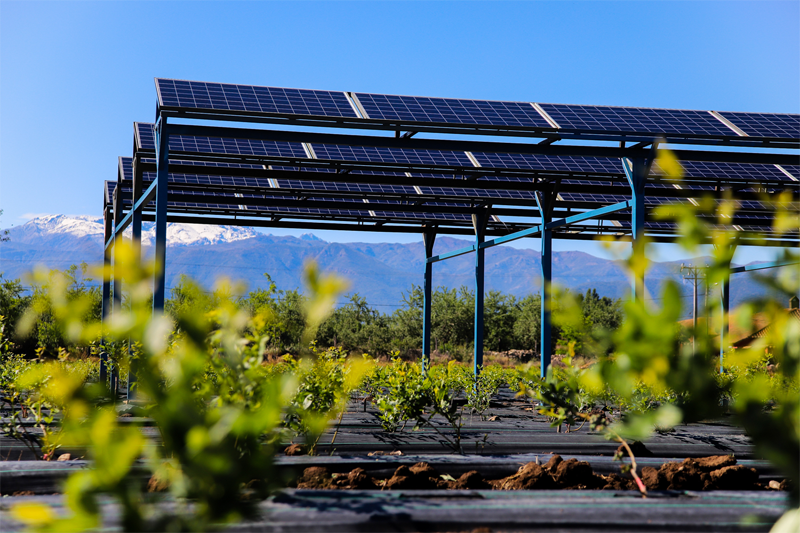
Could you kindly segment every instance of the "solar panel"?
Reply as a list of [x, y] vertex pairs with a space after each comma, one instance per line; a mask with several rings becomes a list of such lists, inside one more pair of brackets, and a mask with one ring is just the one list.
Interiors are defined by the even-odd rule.
[[214, 83], [156, 78], [156, 86], [159, 103], [162, 107], [172, 107], [224, 111], [235, 111], [270, 114], [283, 114], [358, 118], [344, 93], [338, 92]]
[[384, 194], [401, 194], [412, 195], [417, 193], [412, 187], [363, 183], [341, 182], [278, 179], [277, 182], [279, 188], [286, 189], [336, 192], [359, 193]]
[[[273, 141], [266, 141], [249, 139], [213, 138], [206, 137], [184, 136], [171, 135], [169, 142], [170, 151], [217, 154], [250, 155], [273, 157], [302, 158], [308, 158], [301, 143]], [[137, 130], [138, 148], [144, 150], [155, 150], [154, 124], [136, 123]]]
[[547, 171], [574, 172], [593, 174], [609, 174], [618, 175], [624, 172], [621, 161], [612, 158], [553, 156], [526, 154], [482, 153], [476, 151], [473, 155], [482, 167], [510, 169], [517, 169]]
[[356, 97], [369, 118], [381, 120], [396, 120], [442, 124], [466, 124], [521, 127], [551, 129], [553, 128], [536, 110], [530, 103], [422, 97], [356, 93]]
[[118, 170], [121, 177], [125, 180], [133, 180], [133, 168], [132, 170], [133, 159], [128, 157], [118, 157]]
[[[681, 161], [685, 177], [722, 178], [736, 180], [783, 181], [792, 181], [789, 177], [773, 165], [726, 163]], [[651, 173], [658, 175], [664, 175], [663, 170], [658, 166], [657, 161], [652, 165]]]
[[424, 195], [447, 196], [478, 198], [516, 200], [526, 200], [535, 201], [535, 193], [528, 191], [505, 190], [487, 189], [478, 189], [466, 187], [437, 187], [419, 186], [420, 192]]
[[800, 139], [800, 115], [796, 114], [779, 114], [757, 113], [735, 112], [720, 112], [721, 115], [750, 136], [763, 137], [773, 137], [793, 139]]
[[310, 144], [317, 158], [325, 160], [394, 163], [408, 165], [436, 165], [460, 167], [473, 167], [472, 163], [464, 152], [427, 150], [409, 150], [385, 148], [318, 144]]
[[111, 205], [113, 202], [113, 194], [118, 182], [113, 181], [105, 181], [104, 191], [105, 205]]
[[376, 217], [380, 217], [400, 219], [447, 221], [459, 221], [466, 222], [471, 221], [471, 216], [464, 214], [438, 213], [402, 212], [404, 211], [374, 211]]
[[800, 165], [794, 166], [796, 165], [781, 165], [783, 169], [790, 173], [790, 174], [796, 178], [800, 179]]
[[539, 104], [562, 129], [586, 132], [592, 132], [636, 133], [649, 135], [670, 134], [693, 135], [707, 135], [731, 137], [737, 136], [729, 127], [706, 111], [680, 110], [601, 106], [554, 104]]
[[625, 201], [630, 199], [630, 195], [595, 194], [593, 193], [583, 193], [563, 192], [558, 195], [562, 201], [570, 202], [591, 203], [606, 205], [609, 205]]

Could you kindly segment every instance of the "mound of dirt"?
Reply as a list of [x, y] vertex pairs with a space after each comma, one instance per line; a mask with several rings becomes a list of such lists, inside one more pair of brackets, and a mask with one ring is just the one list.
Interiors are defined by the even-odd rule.
[[[442, 474], [429, 464], [422, 462], [410, 466], [400, 465], [389, 479], [377, 480], [360, 467], [346, 474], [331, 474], [325, 467], [310, 467], [305, 469], [296, 486], [305, 489], [384, 490], [429, 490], [438, 489], [461, 490], [548, 490], [557, 489], [580, 490], [594, 489], [611, 490], [638, 490], [634, 480], [614, 473], [607, 475], [596, 475], [589, 463], [572, 459], [564, 460], [555, 454], [544, 466], [533, 462], [522, 465], [515, 474], [501, 479], [485, 479], [477, 470], [466, 472], [457, 479]], [[659, 468], [643, 467], [639, 473], [647, 490], [757, 490], [761, 489], [788, 490], [787, 482], [772, 481], [769, 485], [759, 484], [757, 470], [736, 464], [734, 456], [712, 456], [696, 459], [688, 458], [681, 462], [667, 462]]]

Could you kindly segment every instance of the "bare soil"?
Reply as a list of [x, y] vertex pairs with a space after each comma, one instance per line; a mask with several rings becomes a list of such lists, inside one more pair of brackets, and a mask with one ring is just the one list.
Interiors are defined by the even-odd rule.
[[[375, 478], [359, 467], [347, 473], [333, 474], [325, 467], [307, 467], [297, 481], [296, 487], [303, 489], [380, 490], [551, 490], [555, 489], [576, 490], [637, 490], [634, 480], [617, 474], [601, 475], [596, 474], [589, 463], [573, 459], [564, 460], [557, 454], [544, 465], [531, 462], [521, 466], [514, 475], [498, 479], [487, 479], [474, 469], [456, 478], [439, 471], [427, 463], [422, 462], [409, 467], [405, 465], [398, 467], [390, 478]], [[640, 477], [648, 490], [698, 491], [703, 490], [789, 490], [787, 482], [760, 483], [757, 470], [736, 464], [734, 456], [710, 456], [695, 459], [688, 458], [681, 462], [667, 462], [658, 469], [651, 467], [641, 468]]]

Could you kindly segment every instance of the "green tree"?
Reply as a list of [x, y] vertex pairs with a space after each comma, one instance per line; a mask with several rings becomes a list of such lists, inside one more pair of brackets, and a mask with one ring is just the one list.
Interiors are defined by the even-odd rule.
[[55, 290], [63, 294], [69, 304], [81, 314], [81, 320], [97, 321], [101, 318], [102, 308], [102, 294], [100, 286], [93, 283], [93, 279], [87, 276], [88, 266], [85, 262], [79, 266], [72, 265], [64, 271], [52, 270], [32, 283], [33, 293], [30, 299], [30, 307], [36, 309], [36, 324], [26, 324], [24, 328], [35, 338], [37, 347], [47, 356], [56, 356], [61, 348], [72, 351], [79, 349], [84, 351], [88, 350], [88, 345], [72, 343], [66, 339], [62, 322], [54, 313], [49, 294]]

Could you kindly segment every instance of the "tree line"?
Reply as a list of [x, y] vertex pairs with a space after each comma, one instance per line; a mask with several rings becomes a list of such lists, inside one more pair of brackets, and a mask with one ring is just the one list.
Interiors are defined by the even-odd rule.
[[[316, 341], [319, 346], [337, 346], [349, 352], [368, 353], [377, 357], [397, 351], [404, 356], [421, 353], [423, 294], [421, 286], [412, 285], [411, 289], [403, 294], [401, 307], [390, 313], [383, 313], [370, 306], [364, 297], [356, 293], [349, 295], [347, 303], [338, 306], [316, 331]], [[268, 322], [270, 342], [268, 349], [274, 353], [300, 353], [304, 348], [301, 344], [306, 322], [305, 307], [306, 299], [299, 289], [281, 290], [266, 273], [267, 287], [240, 294], [231, 284], [221, 284], [208, 292], [184, 276], [171, 291], [164, 307], [167, 313], [176, 317], [188, 310], [204, 316], [225, 300], [253, 315], [268, 314], [274, 319]], [[13, 338], [19, 352], [55, 356], [63, 348], [73, 352], [85, 351], [87, 347], [69, 346], [47, 308], [48, 283], [66, 283], [68, 299], [84, 299], [87, 317], [100, 318], [102, 304], [100, 287], [88, 276], [86, 264], [61, 271], [51, 271], [48, 282], [35, 284], [27, 290], [19, 280], [3, 280], [0, 284], [0, 315], [13, 330], [29, 306], [37, 306], [39, 320], [25, 329], [31, 332], [27, 338]], [[581, 295], [559, 290], [554, 292], [551, 312], [553, 317], [552, 348], [555, 352], [572, 343], [578, 353], [592, 352], [592, 337], [604, 330], [615, 330], [622, 322], [622, 301], [598, 295], [594, 288]], [[498, 291], [487, 291], [484, 297], [484, 349], [493, 351], [524, 350], [540, 351], [541, 296], [538, 292], [520, 298]], [[459, 358], [470, 358], [473, 347], [475, 292], [466, 286], [456, 290], [438, 286], [432, 293], [431, 313], [432, 317], [431, 340], [433, 350]]]

